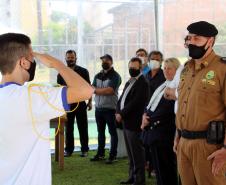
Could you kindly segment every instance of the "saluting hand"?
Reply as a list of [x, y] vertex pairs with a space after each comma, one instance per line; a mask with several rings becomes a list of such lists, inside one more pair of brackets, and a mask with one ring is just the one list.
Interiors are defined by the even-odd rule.
[[212, 168], [212, 172], [214, 176], [218, 175], [219, 173], [223, 168], [226, 163], [226, 149], [224, 148], [222, 148], [214, 152], [209, 156], [208, 157], [207, 159], [209, 160], [213, 159]]
[[38, 59], [41, 63], [50, 68], [53, 68], [54, 67], [54, 63], [59, 62], [63, 64], [61, 61], [47, 54], [42, 54], [37, 52], [33, 52], [33, 56]]

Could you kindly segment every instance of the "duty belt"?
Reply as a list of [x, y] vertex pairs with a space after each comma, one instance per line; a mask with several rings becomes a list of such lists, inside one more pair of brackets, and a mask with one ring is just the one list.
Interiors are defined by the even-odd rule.
[[206, 139], [207, 137], [207, 131], [194, 131], [182, 130], [178, 130], [178, 132], [179, 136], [187, 139]]

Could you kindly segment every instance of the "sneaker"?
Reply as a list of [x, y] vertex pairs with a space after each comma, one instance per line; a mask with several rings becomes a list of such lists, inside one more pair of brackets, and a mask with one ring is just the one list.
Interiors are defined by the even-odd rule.
[[101, 156], [97, 154], [98, 155], [95, 155], [92, 159], [91, 157], [90, 161], [97, 161], [104, 160], [105, 156]]
[[130, 178], [130, 179], [124, 181], [120, 181], [120, 184], [134, 184], [134, 180]]
[[64, 157], [71, 157], [72, 155], [72, 153], [66, 152], [64, 153]]
[[112, 164], [112, 163], [117, 161], [116, 156], [109, 156], [109, 157], [106, 161], [105, 163], [108, 164]]
[[156, 173], [153, 169], [151, 172], [151, 176], [154, 177], [156, 176]]
[[80, 157], [87, 157], [88, 156], [88, 152], [81, 152]]

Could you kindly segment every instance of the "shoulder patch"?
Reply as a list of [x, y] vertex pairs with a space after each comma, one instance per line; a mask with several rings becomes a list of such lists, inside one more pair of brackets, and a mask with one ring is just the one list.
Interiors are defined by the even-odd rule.
[[221, 62], [225, 64], [226, 64], [226, 57], [221, 57]]

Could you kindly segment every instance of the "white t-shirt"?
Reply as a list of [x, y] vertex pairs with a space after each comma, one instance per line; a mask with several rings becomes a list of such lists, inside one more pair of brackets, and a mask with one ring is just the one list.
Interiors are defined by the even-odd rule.
[[[180, 65], [177, 69], [176, 73], [173, 79], [168, 85], [168, 87], [172, 88], [176, 88], [175, 95], [177, 99], [178, 97], [178, 93], [177, 89], [180, 81], [180, 76], [182, 71], [184, 67], [184, 65]], [[178, 102], [176, 99], [174, 109], [175, 114], [176, 114], [178, 107]]]
[[[66, 95], [66, 87], [32, 87], [32, 90], [30, 91], [32, 112], [35, 119], [35, 124], [32, 123], [32, 118], [29, 107], [29, 95], [27, 86], [23, 86], [13, 83], [7, 83], [0, 86], [0, 185], [51, 185], [51, 167], [50, 144], [48, 140], [41, 139], [34, 130], [44, 137], [49, 138], [50, 129], [49, 120], [53, 118], [58, 117], [65, 114], [64, 110], [69, 110]], [[62, 110], [57, 111], [47, 104], [46, 99], [49, 103]], [[45, 99], [40, 91], [44, 92]], [[35, 130], [33, 127], [35, 125]]]

